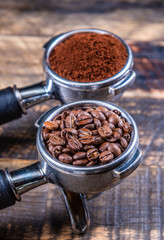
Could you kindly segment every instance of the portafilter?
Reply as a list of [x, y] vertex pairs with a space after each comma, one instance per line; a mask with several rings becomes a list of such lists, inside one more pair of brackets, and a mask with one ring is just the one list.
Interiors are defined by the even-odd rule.
[[[29, 166], [13, 171], [9, 171], [8, 169], [0, 170], [0, 207], [1, 209], [12, 205], [21, 200], [21, 195], [30, 190], [47, 183], [52, 183], [58, 185], [62, 191], [71, 220], [73, 231], [81, 233], [85, 231], [89, 225], [89, 215], [86, 203], [87, 198], [91, 196], [95, 196], [103, 191], [107, 190], [115, 186], [132, 173], [138, 166], [141, 160], [142, 156], [141, 152], [138, 147], [139, 139], [136, 123], [130, 115], [120, 107], [108, 102], [89, 100], [82, 101], [79, 101], [61, 106], [56, 106], [44, 114], [37, 120], [36, 125], [38, 128], [36, 140], [36, 144], [37, 148], [39, 161]], [[122, 117], [126, 119], [131, 124], [132, 128], [131, 139], [128, 146], [123, 153], [111, 162], [104, 165], [99, 165], [87, 167], [77, 166], [62, 163], [51, 155], [46, 146], [42, 134], [44, 122], [52, 120], [56, 116], [64, 111], [80, 108], [89, 107], [96, 107], [98, 106], [102, 106], [112, 110], [116, 109], [121, 112]]]
[[[28, 108], [45, 101], [51, 99], [56, 99], [61, 101], [61, 103], [68, 103], [80, 100], [90, 99], [94, 99], [106, 101], [114, 101], [119, 98], [126, 89], [134, 82], [136, 74], [132, 69], [133, 65], [133, 58], [131, 50], [127, 43], [126, 43], [119, 37], [114, 34], [107, 31], [96, 29], [80, 29], [61, 34], [50, 39], [43, 47], [44, 51], [43, 59], [44, 81], [30, 86], [21, 88], [13, 87], [9, 87], [0, 91], [0, 124], [16, 119], [21, 117], [23, 113], [26, 113]], [[52, 50], [59, 44], [71, 36], [78, 33], [89, 33], [108, 34], [113, 36], [120, 40], [126, 48], [128, 56], [126, 63], [122, 70], [112, 77], [104, 80], [90, 83], [84, 83], [71, 81], [63, 78], [56, 74], [51, 68], [49, 62], [49, 57]]]

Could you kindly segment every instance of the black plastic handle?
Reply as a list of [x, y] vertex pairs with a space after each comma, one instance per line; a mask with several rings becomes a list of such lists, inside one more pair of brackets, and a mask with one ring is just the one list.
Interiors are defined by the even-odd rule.
[[0, 90], [0, 124], [2, 124], [18, 118], [20, 118], [23, 112], [13, 90], [13, 88], [9, 87], [8, 88]]
[[4, 170], [0, 169], [0, 210], [10, 206], [14, 205], [16, 201], [16, 198], [13, 191], [12, 190], [12, 189], [5, 174]]

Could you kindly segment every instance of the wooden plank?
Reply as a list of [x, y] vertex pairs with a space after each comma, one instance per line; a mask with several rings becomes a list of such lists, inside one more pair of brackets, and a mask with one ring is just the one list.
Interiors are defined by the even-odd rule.
[[145, 166], [141, 165], [135, 173], [134, 173], [118, 186], [103, 193], [98, 197], [87, 202], [91, 217], [91, 226], [88, 232], [84, 235], [79, 236], [72, 234], [71, 230], [69, 217], [66, 210], [61, 193], [58, 188], [50, 184], [45, 185], [22, 196], [22, 202], [15, 205], [7, 209], [2, 210], [0, 216], [0, 239], [6, 240], [33, 239], [42, 239], [46, 240], [55, 239], [61, 240], [72, 239], [82, 240], [83, 239], [98, 239], [103, 240], [109, 239], [113, 240], [118, 239], [122, 239], [126, 240], [133, 239], [139, 239], [162, 240], [164, 236], [163, 227], [164, 201], [164, 187], [162, 183], [164, 180], [164, 168], [156, 166]]

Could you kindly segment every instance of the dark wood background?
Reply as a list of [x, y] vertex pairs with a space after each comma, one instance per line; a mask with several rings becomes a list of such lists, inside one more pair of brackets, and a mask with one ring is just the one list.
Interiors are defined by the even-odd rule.
[[[22, 202], [0, 212], [0, 240], [40, 239], [45, 240], [56, 239], [60, 240], [77, 239], [117, 240], [142, 239], [162, 240], [164, 236], [164, 137], [164, 21], [163, 1], [117, 1], [110, 3], [110, 1], [60, 1], [16, 1], [0, 1], [0, 89], [15, 84], [20, 87], [43, 80], [42, 59], [42, 45], [53, 35], [70, 30], [85, 27], [95, 27], [109, 30], [118, 34], [129, 42], [134, 54], [134, 68], [137, 74], [136, 82], [123, 96], [117, 103], [131, 114], [136, 121], [139, 129], [140, 139], [140, 147], [144, 155], [142, 163], [138, 169], [133, 174], [117, 187], [103, 193], [95, 199], [88, 201], [88, 205], [91, 217], [91, 225], [89, 231], [84, 235], [79, 236], [72, 233], [69, 219], [60, 190], [56, 186], [49, 184], [36, 189], [22, 196]], [[37, 159], [35, 143], [36, 129], [33, 125], [39, 116], [57, 103], [52, 100], [43, 104], [33, 107], [23, 118], [4, 125], [0, 127], [0, 168], [16, 169], [32, 163]]]

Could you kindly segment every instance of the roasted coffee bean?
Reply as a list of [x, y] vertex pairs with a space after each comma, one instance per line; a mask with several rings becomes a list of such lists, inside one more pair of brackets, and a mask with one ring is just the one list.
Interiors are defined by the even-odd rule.
[[62, 111], [61, 118], [61, 119], [65, 119], [66, 117], [69, 113], [70, 112], [65, 111], [63, 113]]
[[76, 117], [78, 115], [78, 111], [77, 110], [73, 110], [70, 112], [70, 116], [72, 116]]
[[102, 121], [102, 125], [109, 124], [107, 120], [103, 120], [105, 121]]
[[44, 128], [42, 132], [43, 136], [43, 137], [46, 141], [49, 137], [50, 130], [48, 128]]
[[121, 112], [116, 109], [115, 109], [111, 111], [113, 111], [113, 112], [120, 116], [121, 116]]
[[120, 134], [120, 133], [115, 131], [112, 133], [112, 137], [116, 139], [119, 139], [121, 135]]
[[96, 118], [94, 118], [93, 121], [95, 125], [96, 128], [100, 128], [102, 124], [101, 124], [100, 120], [99, 120]]
[[55, 116], [53, 120], [53, 121], [60, 120], [61, 120], [61, 114], [60, 114], [56, 116]]
[[65, 153], [61, 154], [60, 154], [58, 158], [60, 158], [58, 159], [64, 163], [68, 163], [69, 164], [73, 162], [73, 159], [71, 155], [67, 154], [63, 154]]
[[82, 147], [82, 145], [80, 141], [78, 141], [80, 140], [74, 137], [73, 137], [69, 139], [68, 140], [68, 146], [72, 149], [76, 151], [79, 151]]
[[88, 162], [88, 160], [86, 159], [83, 159], [81, 160], [72, 161], [74, 162], [72, 164], [76, 166], [85, 166]]
[[82, 115], [78, 117], [77, 117], [76, 121], [76, 125], [79, 126], [83, 126], [87, 124], [90, 124], [93, 120], [92, 116], [88, 115]]
[[132, 129], [131, 125], [127, 122], [125, 122], [123, 126], [123, 128], [124, 132], [129, 133], [131, 133]]
[[121, 137], [123, 134], [123, 130], [120, 128], [115, 128], [114, 131], [115, 132], [119, 133]]
[[87, 155], [87, 153], [85, 152], [78, 152], [74, 154], [73, 157], [74, 160], [86, 159]]
[[99, 133], [97, 129], [93, 130], [92, 131], [92, 135], [94, 136], [99, 135]]
[[104, 123], [103, 126], [106, 126], [112, 129], [113, 131], [115, 129], [115, 125], [112, 123], [106, 122], [108, 123]]
[[101, 152], [106, 151], [110, 143], [109, 142], [105, 142], [99, 146], [99, 151]]
[[89, 151], [87, 150], [91, 149], [96, 147], [93, 145], [84, 145], [82, 149], [85, 151]]
[[108, 110], [109, 111], [105, 112], [105, 115], [108, 120], [109, 118], [113, 113], [112, 111]]
[[98, 145], [102, 144], [104, 141], [102, 137], [98, 135], [94, 136], [94, 139], [93, 144], [97, 146]]
[[118, 138], [111, 137], [107, 139], [108, 142], [113, 143], [117, 142], [119, 139], [120, 138]]
[[63, 118], [60, 122], [60, 128], [62, 131], [65, 127], [65, 120]]
[[120, 117], [116, 114], [114, 113], [109, 117], [108, 122], [111, 123], [112, 123], [116, 126], [118, 123], [120, 119]]
[[62, 153], [71, 154], [74, 152], [70, 147], [67, 147], [62, 149]]
[[76, 118], [73, 116], [68, 115], [65, 120], [65, 124], [67, 128], [76, 128], [75, 122]]
[[94, 111], [91, 111], [91, 115], [95, 118], [96, 118], [101, 121], [107, 120], [106, 119], [106, 118], [104, 114], [100, 111], [96, 110], [92, 110]]
[[86, 135], [88, 136], [84, 136], [80, 138], [79, 137], [80, 142], [85, 145], [86, 143], [87, 145], [90, 144], [94, 142], [94, 136], [90, 135]]
[[57, 130], [59, 127], [58, 123], [56, 122], [58, 121], [48, 121], [44, 122], [44, 127], [52, 131], [53, 130]]
[[111, 136], [112, 134], [112, 130], [108, 127], [105, 125], [102, 127], [98, 128], [98, 132], [102, 138], [106, 138]]
[[51, 136], [49, 139], [49, 140], [54, 146], [61, 145], [65, 145], [65, 140], [58, 136], [59, 135], [53, 135], [55, 136]]
[[88, 108], [87, 107], [86, 112], [88, 112], [88, 113], [94, 110], [93, 108]]
[[120, 118], [118, 123], [118, 127], [120, 128], [124, 128], [123, 127], [125, 123], [125, 119], [124, 118]]
[[92, 148], [94, 149], [89, 149], [87, 152], [87, 159], [90, 161], [96, 160], [98, 158], [99, 154], [98, 149], [96, 148]]
[[109, 111], [106, 107], [101, 107], [103, 106], [99, 107], [96, 107], [96, 111], [97, 110], [105, 114], [108, 110]]
[[130, 141], [131, 137], [129, 133], [124, 133], [123, 136], [128, 142]]
[[120, 143], [119, 142], [115, 142], [116, 145], [120, 148], [123, 153], [124, 149]]
[[96, 127], [95, 126], [94, 124], [88, 124], [83, 127], [86, 128], [90, 130], [92, 130]]
[[118, 145], [114, 143], [110, 143], [108, 146], [108, 151], [109, 151], [114, 154], [115, 157], [118, 157], [122, 152]]
[[78, 133], [76, 129], [70, 128], [66, 128], [62, 130], [61, 133], [61, 137], [65, 139], [66, 140], [72, 137], [73, 136], [77, 138], [77, 133]]
[[99, 156], [99, 159], [102, 164], [108, 163], [113, 160], [114, 156], [110, 151], [106, 151], [102, 152]]
[[92, 135], [92, 133], [89, 129], [85, 128], [80, 128], [78, 131], [79, 137], [83, 137], [88, 135]]
[[89, 167], [92, 166], [97, 165], [97, 160], [95, 161], [91, 161], [85, 165], [87, 166], [85, 167]]
[[53, 148], [51, 152], [54, 157], [58, 157], [60, 153], [61, 155], [63, 148], [62, 146], [56, 146], [54, 147]]
[[77, 118], [83, 116], [88, 116], [92, 118], [92, 117], [88, 112], [84, 111], [80, 111], [77, 116]]
[[124, 149], [125, 148], [128, 146], [128, 142], [127, 141], [124, 137], [120, 137], [120, 143]]

